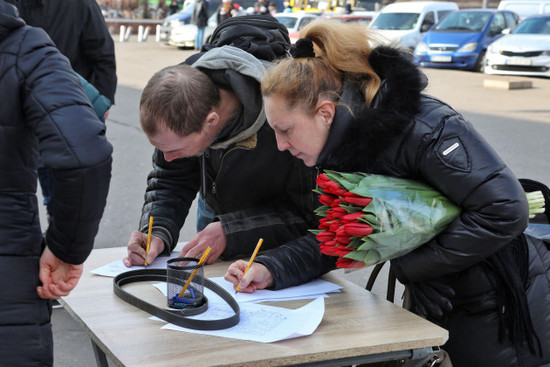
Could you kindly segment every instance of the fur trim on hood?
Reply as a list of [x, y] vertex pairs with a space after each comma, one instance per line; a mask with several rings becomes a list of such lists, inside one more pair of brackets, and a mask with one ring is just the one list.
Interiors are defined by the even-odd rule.
[[318, 164], [323, 168], [344, 171], [364, 171], [373, 165], [378, 155], [398, 136], [408, 129], [409, 125], [413, 123], [413, 118], [420, 110], [421, 93], [427, 85], [427, 78], [412, 62], [408, 56], [398, 49], [382, 46], [374, 49], [369, 58], [369, 62], [382, 81], [381, 85], [370, 107], [366, 107], [364, 94], [354, 82], [345, 81], [342, 95], [330, 131], [330, 135], [319, 157]]

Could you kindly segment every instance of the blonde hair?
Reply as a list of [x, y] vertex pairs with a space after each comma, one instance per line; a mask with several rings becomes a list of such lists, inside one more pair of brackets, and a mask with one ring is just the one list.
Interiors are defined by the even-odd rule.
[[320, 98], [325, 98], [337, 102], [340, 97], [344, 80], [357, 84], [364, 93], [366, 106], [370, 105], [380, 86], [380, 78], [374, 71], [368, 61], [372, 49], [370, 43], [375, 42], [364, 25], [344, 23], [332, 21], [315, 21], [306, 26], [300, 33], [300, 38], [308, 38], [313, 42], [316, 57], [294, 58], [281, 59], [275, 66], [269, 68], [262, 81], [262, 96], [283, 95], [290, 108], [299, 105], [313, 113]]

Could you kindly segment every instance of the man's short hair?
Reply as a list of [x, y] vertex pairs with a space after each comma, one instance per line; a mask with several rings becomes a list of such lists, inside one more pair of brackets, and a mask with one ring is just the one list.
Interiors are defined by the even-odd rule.
[[153, 75], [142, 92], [140, 103], [140, 122], [145, 133], [149, 136], [155, 136], [161, 123], [179, 136], [186, 136], [201, 130], [207, 116], [220, 102], [219, 90], [209, 77], [198, 69], [188, 65], [175, 65], [164, 68]]

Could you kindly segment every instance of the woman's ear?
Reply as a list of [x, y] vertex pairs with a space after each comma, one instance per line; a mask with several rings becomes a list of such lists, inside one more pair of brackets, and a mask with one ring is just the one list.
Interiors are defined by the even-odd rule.
[[317, 111], [320, 116], [323, 120], [323, 122], [328, 128], [331, 125], [334, 118], [335, 112], [335, 107], [334, 103], [328, 100], [324, 100], [319, 102], [319, 106]]

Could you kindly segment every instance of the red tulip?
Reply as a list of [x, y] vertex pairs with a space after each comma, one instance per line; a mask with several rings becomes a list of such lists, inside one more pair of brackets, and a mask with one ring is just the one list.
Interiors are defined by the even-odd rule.
[[331, 207], [334, 208], [339, 207], [342, 202], [343, 201], [339, 198], [336, 199], [332, 202]]
[[322, 173], [320, 174], [319, 174], [316, 180], [317, 185], [322, 188], [324, 189], [325, 187], [325, 183], [328, 181], [330, 181], [326, 175]]
[[363, 212], [359, 211], [359, 212], [352, 213], [342, 216], [341, 219], [344, 223], [349, 223], [356, 222], [358, 219], [359, 218], [363, 216]]
[[344, 223], [339, 220], [335, 220], [330, 223], [330, 225], [329, 230], [335, 233], [343, 224]]
[[327, 211], [330, 214], [334, 217], [339, 219], [340, 218], [348, 214], [348, 213], [344, 208], [340, 207], [337, 207]]
[[341, 199], [347, 203], [364, 207], [368, 205], [369, 205], [372, 200], [372, 198], [368, 197], [362, 197], [352, 193], [348, 193], [350, 194], [343, 195], [345, 196]]
[[373, 228], [369, 225], [365, 223], [361, 223], [357, 222], [358, 223], [347, 223], [342, 226], [344, 232], [349, 236], [363, 237], [371, 234], [373, 230]]
[[324, 194], [319, 196], [319, 201], [323, 204], [328, 206], [332, 206], [333, 202], [336, 200], [341, 200], [337, 197], [333, 195], [330, 195]]
[[335, 235], [334, 232], [328, 231], [322, 231], [317, 234], [316, 237], [319, 241], [324, 242], [330, 241], [334, 240]]
[[355, 250], [353, 247], [347, 247], [343, 245], [340, 245], [333, 248], [333, 252], [337, 255], [335, 256], [344, 256]]
[[365, 266], [365, 263], [360, 261], [356, 261], [348, 258], [341, 257], [336, 261], [336, 266], [340, 268], [361, 268]]

